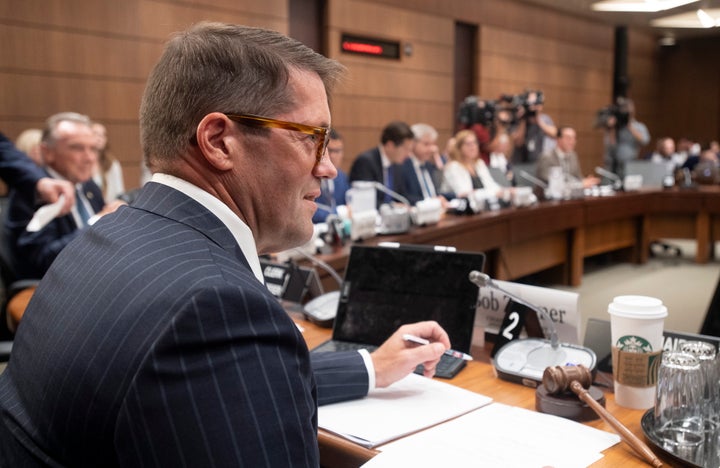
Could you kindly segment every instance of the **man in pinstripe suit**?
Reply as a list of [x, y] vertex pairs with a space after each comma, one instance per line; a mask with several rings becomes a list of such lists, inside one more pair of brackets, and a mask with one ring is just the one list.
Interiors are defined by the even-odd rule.
[[[140, 112], [143, 151], [154, 174], [134, 204], [102, 219], [61, 253], [40, 285], [19, 328], [11, 361], [0, 379], [0, 466], [234, 466], [319, 466], [316, 404], [361, 397], [375, 386], [388, 386], [424, 362], [430, 376], [443, 351], [450, 346], [447, 335], [435, 322], [405, 325], [372, 355], [356, 353], [320, 354], [311, 360], [300, 332], [263, 284], [257, 255], [305, 243], [313, 231], [311, 221], [322, 178], [335, 177], [325, 146], [330, 120], [328, 97], [343, 68], [288, 37], [270, 31], [215, 23], [201, 23], [171, 40], [148, 81]], [[413, 333], [430, 339], [433, 344], [412, 348], [402, 340], [401, 333]]]

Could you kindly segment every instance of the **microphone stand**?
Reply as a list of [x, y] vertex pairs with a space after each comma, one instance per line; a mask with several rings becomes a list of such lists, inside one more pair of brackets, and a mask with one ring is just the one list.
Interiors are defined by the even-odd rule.
[[620, 190], [622, 187], [622, 181], [618, 175], [599, 166], [594, 168], [595, 173], [602, 176], [612, 180], [613, 182], [613, 188], [616, 190]]
[[395, 200], [408, 206], [411, 205], [408, 199], [396, 192], [391, 190], [383, 184], [375, 181], [369, 182], [378, 190], [383, 192], [391, 196]]
[[509, 297], [515, 302], [527, 307], [548, 322], [550, 330], [550, 341], [552, 349], [555, 350], [559, 348], [559, 341], [556, 329], [552, 320], [544, 309], [531, 304], [518, 296], [502, 288], [493, 281], [488, 274], [474, 270], [469, 273], [469, 280], [479, 287], [491, 287], [503, 293]]
[[525, 180], [531, 183], [542, 190], [542, 194], [545, 199], [548, 199], [548, 188], [549, 188], [548, 184], [524, 170], [520, 170], [518, 174], [521, 177]]

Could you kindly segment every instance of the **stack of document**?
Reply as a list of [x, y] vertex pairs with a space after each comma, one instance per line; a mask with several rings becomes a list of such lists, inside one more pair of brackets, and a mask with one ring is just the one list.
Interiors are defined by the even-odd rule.
[[492, 402], [491, 398], [445, 383], [413, 374], [411, 374], [387, 388], [373, 390], [366, 398], [319, 407], [318, 418], [319, 427], [333, 433], [370, 448], [462, 415]]
[[574, 468], [587, 467], [603, 457], [602, 451], [618, 443], [620, 439], [618, 435], [603, 431], [563, 418], [497, 403], [487, 406], [447, 422], [380, 447], [381, 453], [365, 464], [363, 468], [410, 466], [414, 468], [446, 466], [488, 466], [508, 468], [545, 467], [562, 468]]
[[319, 407], [319, 427], [366, 447], [377, 449], [381, 452], [366, 464], [366, 468], [409, 466], [414, 468], [446, 466], [474, 466], [531, 467], [578, 468], [588, 466], [603, 457], [601, 452], [621, 441], [618, 435], [600, 430], [563, 418], [493, 402], [491, 398], [436, 380], [412, 374], [387, 388], [375, 390], [364, 399]]

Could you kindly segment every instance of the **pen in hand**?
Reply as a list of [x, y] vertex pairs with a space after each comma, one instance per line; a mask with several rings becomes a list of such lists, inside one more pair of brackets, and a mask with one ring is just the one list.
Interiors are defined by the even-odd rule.
[[[472, 356], [462, 352], [450, 349], [444, 351], [444, 354], [460, 359], [467, 361], [473, 360]], [[430, 344], [429, 340], [409, 334], [403, 334], [403, 340], [411, 342], [422, 345]]]

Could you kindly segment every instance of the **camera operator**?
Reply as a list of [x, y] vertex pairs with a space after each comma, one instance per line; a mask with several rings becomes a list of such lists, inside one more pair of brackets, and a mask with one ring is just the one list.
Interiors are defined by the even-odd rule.
[[512, 163], [527, 163], [536, 162], [542, 153], [553, 149], [555, 145], [555, 140], [557, 133], [557, 129], [551, 117], [543, 112], [544, 97], [542, 91], [528, 91], [519, 96], [520, 103], [516, 112], [517, 124], [512, 133], [514, 148]]
[[491, 140], [488, 145], [489, 157], [488, 166], [498, 169], [504, 174], [509, 181], [513, 181], [513, 176], [510, 164], [510, 159], [512, 155], [513, 147], [511, 140], [511, 133], [514, 121], [514, 110], [502, 102], [497, 105], [492, 126], [490, 130]]
[[476, 96], [472, 95], [466, 97], [459, 107], [458, 118], [461, 129], [469, 129], [473, 131], [477, 138], [480, 151], [480, 158], [489, 163], [489, 146], [491, 138], [491, 126], [494, 116], [496, 103], [492, 100], [486, 100]]
[[598, 125], [604, 127], [604, 144], [605, 148], [604, 157], [605, 168], [623, 178], [625, 174], [625, 163], [630, 160], [638, 159], [641, 147], [647, 144], [651, 138], [646, 125], [635, 119], [635, 107], [632, 100], [624, 97], [618, 97], [615, 104], [609, 108], [601, 110], [598, 115]]

